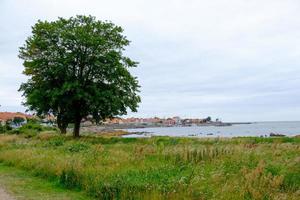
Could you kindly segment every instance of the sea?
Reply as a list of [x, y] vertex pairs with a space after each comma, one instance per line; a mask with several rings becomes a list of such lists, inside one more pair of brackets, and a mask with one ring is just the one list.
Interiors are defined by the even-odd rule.
[[130, 134], [123, 137], [141, 137], [162, 136], [185, 137], [247, 137], [269, 137], [271, 133], [279, 134], [283, 134], [289, 137], [300, 135], [300, 121], [286, 121], [284, 122], [255, 122], [248, 124], [234, 124], [230, 126], [198, 126], [182, 127], [178, 126], [172, 127], [157, 127], [147, 128], [127, 129], [126, 131], [130, 132]]

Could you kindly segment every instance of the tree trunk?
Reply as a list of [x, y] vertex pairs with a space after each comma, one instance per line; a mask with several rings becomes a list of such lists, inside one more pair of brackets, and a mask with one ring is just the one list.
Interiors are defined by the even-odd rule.
[[80, 137], [80, 126], [81, 120], [82, 118], [77, 116], [75, 119], [74, 126], [73, 137], [76, 138]]
[[62, 134], [66, 134], [67, 132], [67, 131], [66, 127], [59, 127], [61, 135]]
[[67, 133], [67, 129], [68, 123], [65, 121], [64, 120], [61, 114], [60, 113], [57, 117], [57, 125], [60, 130], [61, 135], [62, 134], [66, 134]]

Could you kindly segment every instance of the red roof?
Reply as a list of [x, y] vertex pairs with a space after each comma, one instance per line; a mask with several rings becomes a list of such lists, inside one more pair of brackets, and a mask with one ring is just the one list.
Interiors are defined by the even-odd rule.
[[33, 116], [22, 113], [18, 112], [17, 113], [11, 112], [0, 112], [0, 121], [6, 121], [12, 119], [16, 117], [20, 117], [25, 119], [29, 118], [33, 118], [31, 117]]

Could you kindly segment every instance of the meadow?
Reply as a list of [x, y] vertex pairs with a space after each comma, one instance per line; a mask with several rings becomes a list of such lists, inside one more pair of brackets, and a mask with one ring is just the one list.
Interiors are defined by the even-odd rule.
[[9, 134], [0, 134], [0, 164], [23, 170], [33, 175], [49, 181], [57, 181], [62, 188], [81, 191], [95, 199], [250, 199], [299, 199], [300, 193], [300, 137], [290, 138], [286, 137], [274, 138], [241, 138], [223, 139], [219, 138], [211, 139], [180, 138], [164, 137], [140, 138], [124, 138], [108, 135], [101, 136], [87, 135], [77, 139], [67, 136], [57, 134], [55, 130], [41, 130], [33, 134], [24, 134], [13, 132]]

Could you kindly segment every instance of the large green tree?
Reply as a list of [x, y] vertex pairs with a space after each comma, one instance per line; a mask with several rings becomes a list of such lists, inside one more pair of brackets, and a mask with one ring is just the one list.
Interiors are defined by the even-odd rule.
[[129, 67], [136, 67], [138, 63], [123, 55], [125, 47], [129, 45], [129, 40], [122, 34], [124, 29], [109, 22], [98, 21], [93, 16], [76, 16], [68, 19], [60, 18], [54, 22], [42, 21], [38, 21], [32, 28], [32, 34], [26, 41], [24, 46], [20, 48], [19, 57], [24, 60], [23, 64], [25, 68], [23, 73], [29, 77], [28, 81], [22, 84], [20, 88], [26, 100], [24, 103], [29, 109], [40, 115], [51, 114], [57, 116], [58, 126], [63, 133], [69, 123], [74, 123], [74, 137], [78, 137], [80, 130], [80, 123], [84, 117], [91, 115], [98, 121], [114, 116], [126, 114], [129, 109], [135, 113], [141, 98], [138, 96], [139, 88], [137, 78], [131, 75], [129, 71]]

